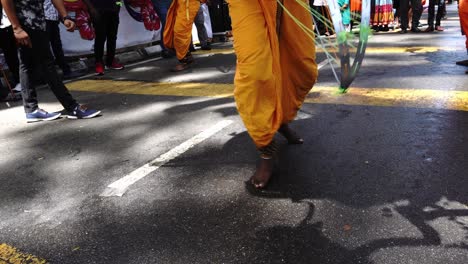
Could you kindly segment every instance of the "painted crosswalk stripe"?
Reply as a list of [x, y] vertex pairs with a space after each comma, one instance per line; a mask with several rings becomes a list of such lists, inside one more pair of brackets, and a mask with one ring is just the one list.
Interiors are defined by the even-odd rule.
[[198, 144], [209, 138], [215, 134], [233, 123], [231, 120], [223, 120], [206, 130], [193, 137], [167, 152], [150, 162], [146, 164], [120, 179], [110, 184], [100, 196], [107, 197], [116, 196], [120, 197], [127, 191], [129, 187], [172, 160], [184, 153]]

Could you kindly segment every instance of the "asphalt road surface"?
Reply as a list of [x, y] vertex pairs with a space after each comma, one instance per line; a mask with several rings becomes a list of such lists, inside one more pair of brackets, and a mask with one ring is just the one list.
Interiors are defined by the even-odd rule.
[[[329, 65], [320, 69], [319, 80], [292, 126], [306, 139], [303, 146], [288, 146], [280, 136], [281, 153], [271, 184], [263, 192], [253, 192], [244, 184], [255, 170], [257, 153], [237, 113], [232, 95], [235, 58], [231, 43], [216, 44], [212, 52], [197, 52], [195, 66], [187, 72], [174, 74], [168, 71], [177, 61], [158, 59], [127, 66], [125, 71], [109, 72], [103, 77], [86, 77], [66, 84], [79, 101], [103, 110], [103, 116], [94, 119], [72, 121], [65, 118], [56, 121], [26, 124], [21, 103], [0, 103], [0, 263], [240, 263], [401, 264], [468, 264], [468, 78], [463, 67], [455, 65], [455, 61], [468, 58], [452, 4], [449, 19], [443, 21], [444, 32], [416, 34], [378, 33], [371, 38], [363, 68], [347, 94], [337, 94], [337, 85]], [[61, 107], [48, 89], [40, 89], [40, 106], [49, 111], [60, 111]], [[318, 49], [317, 62], [323, 62], [325, 54]]]

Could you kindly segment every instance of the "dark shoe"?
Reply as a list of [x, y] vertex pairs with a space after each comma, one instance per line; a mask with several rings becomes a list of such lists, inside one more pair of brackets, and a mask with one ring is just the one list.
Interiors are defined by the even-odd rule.
[[34, 112], [30, 113], [26, 113], [26, 118], [28, 123], [42, 121], [49, 121], [54, 120], [60, 117], [62, 115], [59, 113], [49, 113], [46, 111], [42, 109], [36, 109]]
[[413, 27], [411, 30], [412, 33], [421, 33], [424, 31], [422, 31], [418, 28]]
[[79, 105], [75, 107], [75, 109], [68, 114], [68, 118], [71, 119], [89, 119], [98, 116], [101, 112], [101, 111], [90, 109], [82, 105]]
[[402, 34], [406, 34], [407, 33], [407, 29], [400, 29], [402, 30], [398, 33]]
[[383, 25], [385, 26], [381, 26], [380, 25], [379, 30], [383, 32], [388, 32], [389, 30], [389, 29], [388, 25]]
[[208, 45], [203, 45], [205, 46], [201, 46], [201, 50], [211, 50], [211, 47]]
[[190, 52], [196, 52], [196, 50], [194, 46], [192, 44], [189, 49]]
[[428, 27], [423, 31], [426, 32], [433, 32], [434, 31], [434, 27], [430, 26]]
[[464, 60], [462, 61], [458, 61], [457, 60], [456, 65], [464, 66], [468, 67], [468, 60]]

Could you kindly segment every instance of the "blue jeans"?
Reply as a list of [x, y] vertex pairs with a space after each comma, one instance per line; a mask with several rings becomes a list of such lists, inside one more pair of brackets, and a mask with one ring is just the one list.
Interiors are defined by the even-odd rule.
[[161, 21], [162, 26], [161, 29], [161, 46], [164, 51], [165, 49], [163, 42], [164, 38], [163, 34], [166, 23], [166, 19], [168, 11], [168, 10], [172, 2], [172, 0], [152, 0], [155, 10]]

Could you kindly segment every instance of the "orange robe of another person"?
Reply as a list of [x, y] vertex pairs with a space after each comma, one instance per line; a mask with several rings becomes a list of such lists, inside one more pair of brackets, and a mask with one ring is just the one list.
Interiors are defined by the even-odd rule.
[[[280, 125], [288, 123], [294, 119], [306, 96], [316, 81], [318, 72], [315, 57], [315, 47], [313, 37], [307, 35], [284, 10], [280, 19], [277, 32], [277, 0], [229, 0], [234, 40], [234, 47], [237, 57], [237, 69], [235, 77], [235, 89], [234, 93], [238, 110], [249, 134], [258, 148], [267, 146], [272, 140]], [[285, 7], [300, 21], [308, 28], [312, 30], [312, 18], [310, 12], [293, 0], [284, 0]], [[299, 0], [307, 5], [308, 0]]]
[[459, 3], [459, 15], [462, 29], [466, 37], [466, 42], [465, 42], [467, 50], [468, 48], [468, 0], [460, 0]]
[[188, 54], [192, 36], [192, 25], [200, 7], [200, 0], [174, 0], [171, 5], [168, 11], [167, 16], [166, 24], [164, 32], [164, 46], [170, 49], [175, 49], [177, 58], [181, 60]]
[[[360, 14], [362, 10], [362, 0], [351, 0], [350, 3], [350, 8], [351, 12], [354, 12]], [[399, 0], [395, 0], [397, 1]]]

